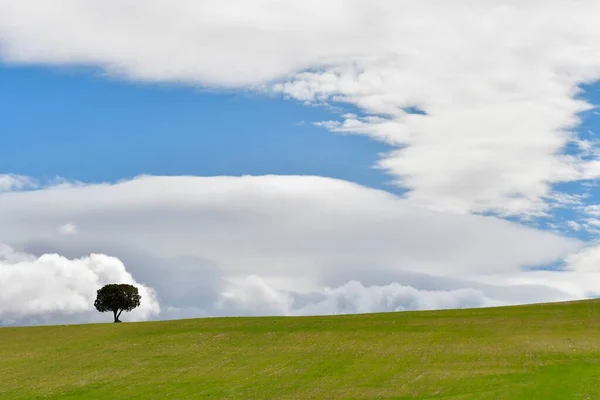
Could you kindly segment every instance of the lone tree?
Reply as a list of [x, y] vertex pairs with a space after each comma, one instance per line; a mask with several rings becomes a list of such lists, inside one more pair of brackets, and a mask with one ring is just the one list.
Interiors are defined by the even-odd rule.
[[123, 311], [130, 311], [139, 306], [141, 298], [136, 287], [128, 284], [108, 284], [97, 291], [97, 297], [94, 303], [95, 308], [100, 312], [105, 312], [112, 311], [114, 316], [114, 323], [120, 323], [119, 317]]

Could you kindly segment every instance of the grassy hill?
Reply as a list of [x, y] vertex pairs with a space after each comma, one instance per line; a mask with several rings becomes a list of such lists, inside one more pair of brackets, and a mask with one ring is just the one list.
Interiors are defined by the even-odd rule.
[[16, 328], [0, 328], [0, 399], [273, 399], [461, 399], [600, 399], [600, 300], [502, 308], [321, 317], [271, 318], [228, 318], [113, 324]]

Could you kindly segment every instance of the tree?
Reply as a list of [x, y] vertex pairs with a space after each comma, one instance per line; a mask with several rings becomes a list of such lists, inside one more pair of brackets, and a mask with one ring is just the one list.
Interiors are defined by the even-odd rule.
[[95, 308], [100, 312], [105, 312], [112, 311], [114, 316], [114, 323], [120, 322], [119, 317], [123, 311], [130, 311], [139, 306], [140, 304], [141, 296], [139, 295], [137, 287], [127, 284], [108, 284], [97, 291], [97, 297], [94, 303]]

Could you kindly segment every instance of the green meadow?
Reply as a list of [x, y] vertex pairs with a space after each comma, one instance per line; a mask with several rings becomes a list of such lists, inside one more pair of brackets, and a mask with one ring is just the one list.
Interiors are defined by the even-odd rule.
[[600, 301], [577, 302], [480, 309], [415, 312], [319, 317], [221, 318], [136, 323], [0, 328], [0, 399], [365, 399], [512, 399], [600, 399]]

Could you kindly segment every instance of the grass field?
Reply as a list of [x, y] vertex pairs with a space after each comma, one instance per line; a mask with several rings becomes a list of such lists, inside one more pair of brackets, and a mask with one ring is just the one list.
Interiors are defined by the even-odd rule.
[[600, 301], [581, 302], [469, 310], [416, 312], [326, 317], [260, 318], [227, 318], [115, 324], [14, 328], [0, 328], [0, 399], [294, 399], [529, 399], [600, 399]]

